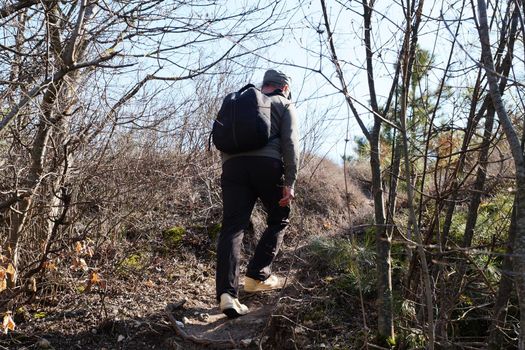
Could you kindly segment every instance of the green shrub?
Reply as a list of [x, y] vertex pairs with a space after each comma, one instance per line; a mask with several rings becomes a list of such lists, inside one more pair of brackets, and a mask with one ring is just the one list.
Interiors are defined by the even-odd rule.
[[375, 252], [368, 245], [360, 246], [343, 238], [323, 238], [317, 237], [309, 244], [309, 252], [311, 256], [311, 261], [318, 267], [320, 272], [324, 274], [330, 274], [329, 278], [325, 278], [332, 288], [358, 293], [360, 284], [364, 296], [371, 296], [376, 292], [375, 261]]
[[478, 212], [478, 218], [476, 223], [475, 234], [473, 240], [473, 245], [478, 245], [491, 244], [494, 236], [501, 241], [506, 241], [509, 227], [513, 203], [513, 195], [506, 193], [501, 193], [481, 203]]

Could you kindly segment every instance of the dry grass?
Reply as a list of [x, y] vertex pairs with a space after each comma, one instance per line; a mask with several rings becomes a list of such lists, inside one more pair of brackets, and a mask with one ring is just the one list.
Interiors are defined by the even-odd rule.
[[[53, 245], [59, 249], [48, 257], [56, 270], [44, 271], [37, 279], [36, 299], [32, 299], [31, 308], [37, 309], [50, 300], [73, 300], [80, 305], [96, 301], [98, 294], [116, 309], [121, 308], [119, 295], [129, 295], [131, 299], [143, 294], [142, 287], [134, 289], [129, 286], [149, 285], [160, 288], [165, 298], [170, 298], [170, 284], [178, 285], [177, 294], [195, 295], [200, 293], [201, 284], [179, 283], [180, 276], [194, 272], [194, 266], [200, 266], [198, 276], [206, 276], [206, 293], [202, 302], [211, 303], [205, 307], [213, 307], [213, 277], [215, 241], [221, 219], [220, 164], [216, 154], [203, 153], [185, 154], [155, 151], [144, 147], [138, 149], [128, 145], [94, 162], [84, 161], [72, 188], [73, 198], [69, 224], [62, 227]], [[285, 245], [276, 267], [281, 273], [291, 265], [290, 246], [299, 240], [305, 243], [313, 236], [343, 234], [352, 223], [366, 221], [371, 211], [370, 201], [355, 180], [349, 177], [346, 184], [342, 168], [333, 162], [311, 156], [306, 159], [299, 175], [291, 225]], [[253, 231], [245, 235], [245, 252], [249, 254], [265, 224], [265, 213], [259, 205], [252, 215]], [[47, 329], [60, 329], [74, 333], [62, 323], [50, 321], [37, 330], [30, 318], [20, 322], [20, 332], [43, 332]], [[93, 318], [76, 320], [96, 329], [100, 320], [113, 318], [96, 302]], [[108, 283], [108, 289], [96, 288], [92, 292], [85, 291], [86, 281], [94, 270]], [[163, 232], [171, 228], [180, 228], [184, 233], [177, 242], [167, 240]], [[72, 306], [58, 301], [45, 311], [54, 314]], [[73, 258], [85, 259], [85, 270], [71, 267]], [[99, 335], [90, 335], [86, 341], [97, 341]], [[156, 295], [155, 303], [161, 306], [163, 299]], [[16, 304], [26, 303], [24, 294]], [[37, 243], [24, 242], [24, 246], [31, 247]], [[77, 241], [83, 249], [76, 251]], [[60, 336], [50, 338], [59, 343]]]
[[327, 159], [323, 159], [313, 156], [307, 156], [304, 161], [304, 165], [301, 169], [297, 186], [297, 205], [298, 213], [301, 217], [301, 221], [304, 225], [303, 229], [307, 232], [319, 234], [324, 231], [330, 231], [346, 229], [352, 225], [363, 223], [368, 221], [373, 210], [371, 202], [363, 190], [358, 178], [353, 177], [351, 171], [345, 184], [345, 175], [342, 167]]

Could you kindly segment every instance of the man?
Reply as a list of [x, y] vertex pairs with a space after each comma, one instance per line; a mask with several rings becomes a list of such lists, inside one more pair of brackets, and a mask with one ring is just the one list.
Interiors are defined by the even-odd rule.
[[[249, 312], [248, 307], [240, 303], [237, 297], [238, 293], [240, 257], [243, 234], [248, 225], [257, 198], [261, 199], [267, 213], [267, 226], [248, 265], [244, 282], [244, 289], [247, 293], [282, 288], [282, 281], [271, 273], [271, 266], [281, 244], [285, 228], [289, 224], [290, 203], [294, 197], [294, 186], [298, 170], [299, 154], [298, 127], [295, 107], [290, 100], [290, 78], [282, 72], [271, 69], [265, 72], [261, 91], [265, 94], [271, 94], [271, 134], [270, 140], [266, 146], [258, 150], [231, 155], [222, 153], [222, 170], [221, 183], [223, 202], [223, 215], [222, 228], [218, 239], [216, 277], [216, 291], [221, 311], [231, 318], [240, 316]], [[282, 94], [272, 94], [280, 90]]]

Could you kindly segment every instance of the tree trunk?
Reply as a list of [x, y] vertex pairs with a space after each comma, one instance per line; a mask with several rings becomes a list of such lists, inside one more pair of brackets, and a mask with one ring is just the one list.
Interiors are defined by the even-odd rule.
[[513, 271], [512, 257], [514, 253], [513, 249], [515, 236], [516, 236], [516, 200], [514, 203], [506, 248], [506, 250], [501, 269], [501, 276], [498, 293], [496, 299], [493, 309], [492, 323], [489, 328], [489, 335], [487, 340], [488, 348], [491, 350], [501, 349], [504, 341], [503, 333], [500, 328], [504, 327], [508, 302], [511, 295], [513, 284], [513, 280], [511, 272]]
[[498, 78], [494, 69], [494, 65], [491, 52], [487, 18], [486, 5], [484, 0], [478, 0], [479, 22], [479, 33], [482, 49], [483, 64], [486, 71], [489, 84], [490, 92], [494, 106], [510, 147], [515, 166], [516, 178], [516, 235], [514, 243], [514, 249], [513, 264], [516, 280], [520, 312], [520, 329], [518, 343], [518, 349], [525, 349], [525, 164], [524, 157], [520, 142], [516, 130], [507, 114], [499, 91], [497, 82]]
[[[389, 175], [390, 178], [389, 183], [387, 209], [387, 217], [386, 221], [387, 225], [387, 235], [392, 236], [394, 232], [394, 218], [396, 214], [397, 191], [399, 180], [401, 164], [402, 146], [402, 138], [397, 134], [397, 130], [395, 130], [393, 141], [394, 143], [394, 149], [392, 153], [392, 158]], [[407, 247], [407, 257], [409, 261], [413, 250]], [[407, 235], [407, 239], [411, 240], [412, 238], [410, 232]]]
[[377, 254], [376, 260], [377, 272], [377, 288], [378, 298], [377, 302], [378, 310], [378, 335], [381, 340], [389, 338], [394, 339], [393, 313], [392, 294], [391, 261], [391, 238], [387, 233], [385, 222], [385, 214], [382, 181], [379, 153], [379, 133], [372, 133], [372, 139], [370, 143], [371, 148], [370, 157], [370, 163], [372, 174], [372, 187], [375, 217], [376, 248]]
[[[42, 108], [44, 112], [41, 118], [31, 152], [31, 164], [27, 178], [25, 182], [26, 186], [25, 191], [29, 191], [29, 195], [25, 197], [16, 205], [16, 209], [13, 214], [11, 227], [8, 239], [8, 256], [17, 272], [19, 267], [20, 249], [20, 241], [22, 237], [34, 198], [38, 193], [44, 173], [44, 164], [47, 152], [47, 148], [51, 133], [53, 124], [57, 122], [53, 115], [53, 105], [62, 84], [62, 80], [56, 84], [51, 85], [44, 97]], [[9, 282], [8, 288], [15, 288], [17, 281], [17, 274]]]
[[376, 247], [377, 254], [376, 259], [377, 272], [378, 312], [378, 337], [382, 343], [386, 339], [394, 339], [393, 304], [391, 267], [391, 237], [388, 233], [386, 225], [384, 200], [383, 179], [381, 172], [380, 153], [380, 136], [382, 120], [378, 116], [379, 110], [375, 88], [374, 72], [373, 67], [373, 54], [371, 40], [371, 31], [372, 33], [371, 21], [373, 10], [373, 1], [362, 0], [365, 31], [364, 34], [366, 54], [367, 77], [371, 106], [374, 113], [374, 125], [369, 137], [370, 149], [370, 162], [372, 177], [372, 191], [373, 195], [375, 219]]

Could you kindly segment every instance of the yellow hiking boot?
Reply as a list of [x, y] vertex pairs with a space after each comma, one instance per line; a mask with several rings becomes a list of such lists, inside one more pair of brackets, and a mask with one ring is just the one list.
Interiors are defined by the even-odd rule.
[[276, 276], [272, 275], [263, 281], [257, 280], [246, 276], [244, 283], [244, 291], [251, 293], [271, 290], [278, 289], [282, 288], [284, 284], [283, 280]]

